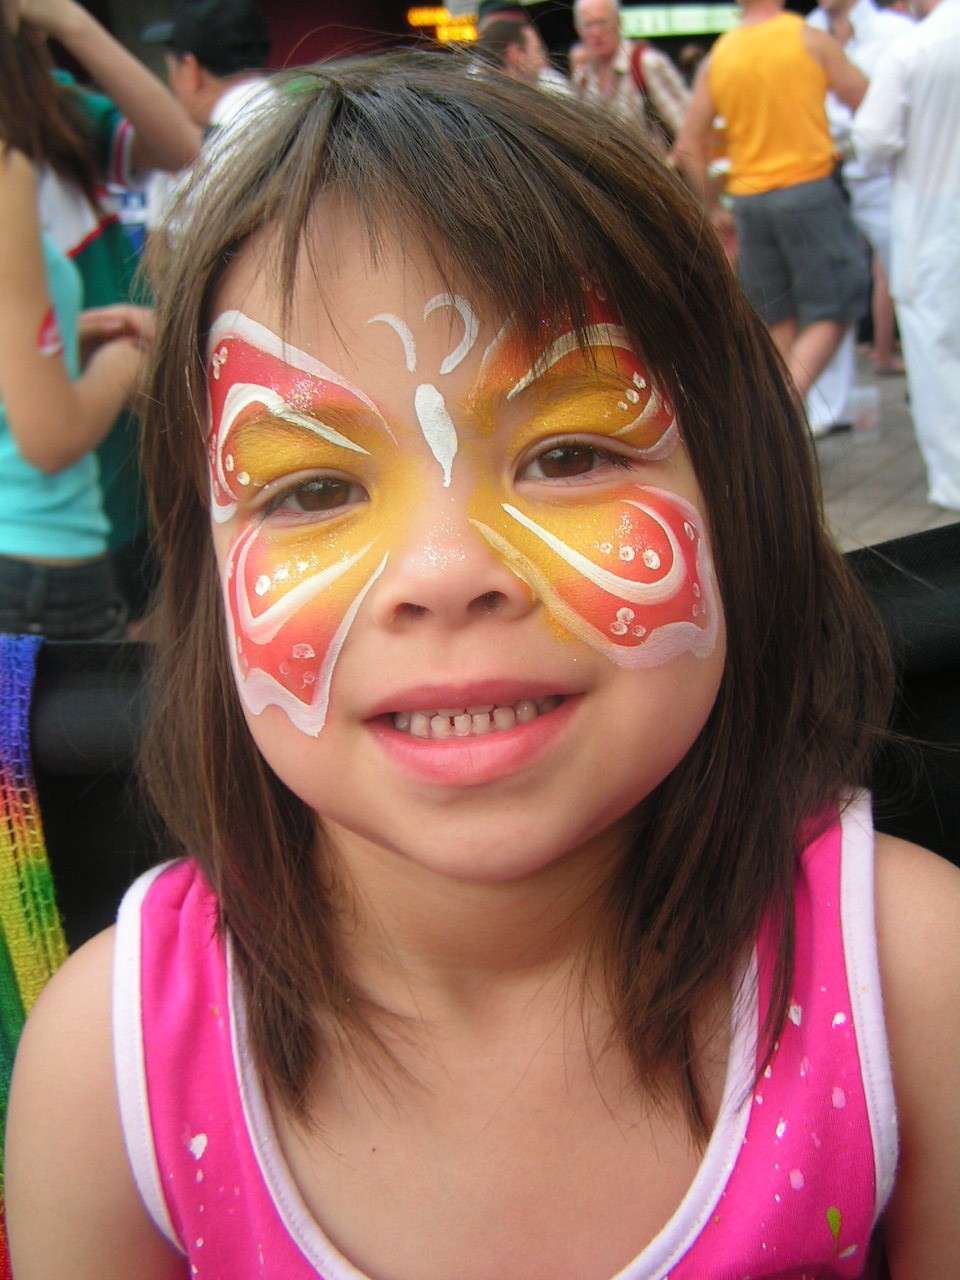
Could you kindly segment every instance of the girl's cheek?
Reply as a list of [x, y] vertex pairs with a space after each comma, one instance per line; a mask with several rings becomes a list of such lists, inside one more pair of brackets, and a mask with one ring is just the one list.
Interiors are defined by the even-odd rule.
[[639, 484], [626, 486], [596, 502], [578, 502], [576, 506], [517, 501], [486, 505], [486, 517], [474, 521], [479, 531], [534, 589], [563, 628], [622, 666], [655, 666], [688, 652], [703, 659], [713, 652], [718, 638], [719, 612], [715, 579], [703, 518], [693, 505], [672, 492]]
[[222, 574], [229, 649], [240, 696], [249, 714], [258, 715], [269, 705], [282, 709], [295, 727], [313, 737], [323, 729], [337, 658], [363, 600], [385, 567], [387, 557], [383, 541], [374, 531], [352, 528], [339, 537], [321, 537], [314, 526], [306, 526], [302, 533], [275, 532], [251, 522], [234, 538], [225, 558]]

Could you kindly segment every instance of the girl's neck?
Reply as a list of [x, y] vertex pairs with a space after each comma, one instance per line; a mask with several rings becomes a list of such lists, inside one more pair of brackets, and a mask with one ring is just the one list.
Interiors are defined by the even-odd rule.
[[349, 956], [354, 980], [380, 1007], [419, 1018], [474, 1018], [479, 1010], [491, 1015], [498, 1005], [525, 1001], [531, 994], [578, 976], [585, 977], [597, 955], [596, 943], [601, 935], [606, 886], [623, 849], [624, 833], [614, 827], [534, 875], [513, 881], [490, 883], [456, 880], [436, 873], [343, 829], [328, 829], [326, 833], [343, 874], [342, 942]]

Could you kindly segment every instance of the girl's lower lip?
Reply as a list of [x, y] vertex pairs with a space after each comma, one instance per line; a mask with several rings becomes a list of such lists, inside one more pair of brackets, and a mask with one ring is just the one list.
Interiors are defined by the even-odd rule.
[[454, 787], [480, 786], [516, 773], [533, 762], [547, 750], [568, 725], [583, 695], [569, 695], [553, 710], [514, 728], [461, 738], [424, 739], [396, 729], [390, 716], [378, 717], [367, 724], [386, 754], [406, 772], [424, 781]]

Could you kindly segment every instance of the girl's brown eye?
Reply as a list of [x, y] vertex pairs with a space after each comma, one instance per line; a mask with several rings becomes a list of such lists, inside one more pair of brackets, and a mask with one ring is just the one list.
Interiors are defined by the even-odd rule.
[[327, 476], [311, 479], [279, 493], [267, 504], [266, 514], [281, 511], [294, 514], [303, 514], [331, 512], [364, 500], [366, 496], [365, 490], [359, 485], [341, 477]]
[[562, 478], [586, 474], [595, 467], [597, 459], [597, 451], [589, 446], [581, 445], [566, 445], [553, 448], [538, 456], [533, 465], [540, 473], [538, 478]]
[[351, 491], [354, 487], [350, 482], [336, 478], [325, 478], [311, 481], [301, 486], [290, 496], [303, 511], [325, 511], [344, 505], [350, 500]]

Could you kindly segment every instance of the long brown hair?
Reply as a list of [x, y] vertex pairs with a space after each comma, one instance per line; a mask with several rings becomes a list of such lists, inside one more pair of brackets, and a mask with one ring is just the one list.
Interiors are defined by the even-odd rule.
[[209, 530], [205, 422], [205, 335], [211, 298], [223, 271], [258, 227], [280, 229], [277, 274], [279, 295], [288, 298], [319, 193], [334, 192], [353, 203], [374, 244], [383, 232], [427, 242], [441, 267], [517, 320], [532, 342], [542, 314], [565, 314], [584, 326], [584, 280], [599, 283], [674, 404], [709, 513], [730, 651], [715, 708], [693, 748], [636, 813], [633, 843], [609, 892], [607, 981], [617, 1029], [646, 1087], [684, 1104], [694, 1133], [702, 1140], [707, 1127], [691, 1049], [694, 1016], [718, 981], [732, 982], [765, 910], [780, 914], [779, 978], [765, 1031], [769, 1045], [784, 1017], [792, 964], [792, 889], [801, 825], [840, 806], [849, 787], [863, 783], [888, 710], [891, 667], [876, 617], [825, 532], [810, 436], [766, 330], [746, 302], [697, 203], [644, 144], [604, 115], [497, 77], [472, 77], [457, 60], [408, 53], [321, 69], [293, 78], [263, 122], [197, 191], [181, 242], [160, 278], [160, 325], [143, 439], [163, 569], [158, 608], [159, 639], [152, 721], [145, 734], [145, 776], [155, 803], [181, 847], [197, 858], [218, 894], [250, 1005], [253, 1043], [261, 1071], [287, 1105], [298, 1110], [327, 1045], [318, 1020], [351, 1033], [369, 1032], [370, 1019], [336, 942], [331, 896], [317, 861], [317, 819], [264, 764], [245, 726], [225, 649], [221, 596]]
[[21, 152], [36, 163], [49, 165], [58, 175], [79, 188], [96, 208], [98, 179], [94, 146], [73, 89], [56, 81], [53, 76], [53, 65], [45, 42], [39, 32], [24, 22], [16, 32], [11, 31], [5, 21], [0, 21], [0, 142]]

